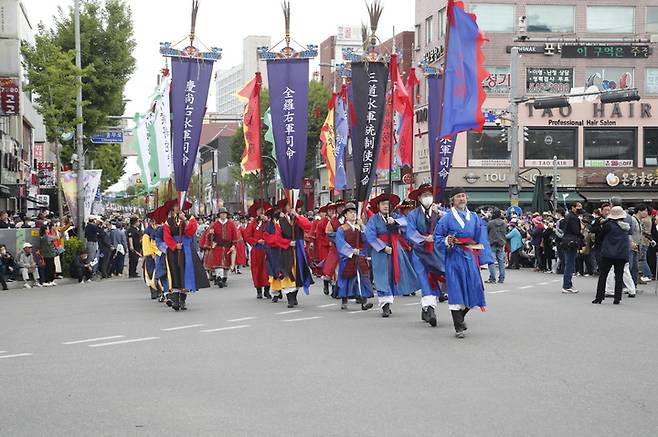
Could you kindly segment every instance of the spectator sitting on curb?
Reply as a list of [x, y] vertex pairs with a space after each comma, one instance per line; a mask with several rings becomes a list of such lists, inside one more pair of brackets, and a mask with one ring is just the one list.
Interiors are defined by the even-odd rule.
[[33, 288], [29, 283], [29, 275], [32, 274], [34, 279], [33, 285], [39, 287], [43, 287], [39, 281], [39, 271], [38, 266], [32, 253], [32, 245], [27, 241], [23, 246], [23, 250], [17, 255], [17, 265], [25, 283], [24, 288]]

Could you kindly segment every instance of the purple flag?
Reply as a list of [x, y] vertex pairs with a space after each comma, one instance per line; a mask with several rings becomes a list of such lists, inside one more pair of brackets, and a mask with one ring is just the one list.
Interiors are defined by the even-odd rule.
[[456, 136], [452, 136], [447, 138], [439, 138], [439, 132], [440, 124], [439, 119], [440, 107], [442, 99], [442, 75], [433, 74], [427, 77], [428, 83], [428, 136], [431, 180], [434, 191], [435, 198], [439, 199], [441, 195], [445, 190], [452, 162]]
[[267, 65], [269, 92], [273, 133], [278, 167], [284, 189], [301, 189], [303, 181], [307, 149], [308, 113], [309, 65], [308, 59], [288, 59], [284, 60], [268, 60]]
[[347, 188], [347, 179], [345, 165], [345, 151], [347, 147], [347, 143], [349, 132], [347, 112], [345, 97], [347, 96], [342, 93], [336, 99], [335, 123], [336, 139], [336, 154], [335, 185], [336, 189], [343, 190]]
[[176, 188], [177, 192], [187, 192], [195, 165], [206, 106], [209, 87], [213, 65], [212, 61], [182, 58], [171, 58], [172, 66], [172, 81], [171, 104], [173, 116], [172, 130], [173, 138], [173, 160]]

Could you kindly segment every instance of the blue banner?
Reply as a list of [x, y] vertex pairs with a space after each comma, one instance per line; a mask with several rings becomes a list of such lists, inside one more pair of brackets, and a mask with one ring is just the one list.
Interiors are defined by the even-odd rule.
[[345, 165], [345, 151], [347, 147], [347, 142], [349, 133], [349, 129], [346, 104], [345, 99], [346, 96], [338, 95], [336, 100], [335, 117], [336, 147], [335, 185], [335, 189], [343, 190], [347, 188], [347, 179]]
[[442, 75], [433, 74], [427, 77], [428, 83], [428, 137], [431, 179], [435, 197], [438, 200], [446, 188], [453, 157], [456, 135], [448, 138], [439, 138], [440, 120], [440, 108], [442, 100]]
[[180, 192], [187, 192], [195, 165], [206, 106], [208, 93], [213, 66], [213, 61], [183, 58], [171, 58], [172, 68], [172, 80], [171, 105], [173, 116], [172, 128], [173, 142], [173, 161], [176, 190]]
[[268, 60], [267, 65], [269, 94], [270, 100], [272, 126], [278, 167], [284, 189], [302, 189], [307, 150], [309, 67], [308, 59], [286, 59], [284, 60]]

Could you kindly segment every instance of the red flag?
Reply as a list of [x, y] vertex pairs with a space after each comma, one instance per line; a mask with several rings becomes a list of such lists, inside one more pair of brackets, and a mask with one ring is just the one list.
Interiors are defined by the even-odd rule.
[[325, 121], [321, 128], [320, 139], [322, 144], [321, 149], [321, 155], [324, 159], [329, 173], [329, 188], [333, 189], [335, 187], [336, 157], [335, 151], [336, 147], [336, 136], [334, 120], [334, 110], [337, 94], [333, 92], [328, 104], [328, 113]]
[[395, 139], [391, 140], [393, 133], [391, 128], [392, 122], [391, 94], [390, 90], [387, 94], [385, 112], [380, 143], [380, 151], [377, 166], [377, 170], [389, 170], [391, 167], [391, 160], [390, 156], [391, 144], [395, 144]]
[[413, 159], [413, 104], [406, 86], [400, 76], [397, 64], [397, 54], [392, 54], [390, 66], [391, 79], [394, 85], [393, 105], [396, 112], [401, 114], [401, 119], [402, 125], [399, 130], [399, 141], [398, 152], [401, 165], [411, 166]]
[[241, 163], [242, 175], [244, 175], [262, 170], [261, 146], [261, 120], [260, 93], [262, 80], [260, 72], [256, 72], [254, 78], [249, 82], [245, 86], [242, 90], [238, 92], [238, 95], [248, 100], [243, 117], [243, 125], [245, 144], [245, 149], [242, 156]]

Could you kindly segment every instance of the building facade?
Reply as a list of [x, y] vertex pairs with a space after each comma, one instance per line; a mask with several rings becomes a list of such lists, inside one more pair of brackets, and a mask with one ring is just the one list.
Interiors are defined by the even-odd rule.
[[0, 210], [24, 212], [38, 208], [37, 199], [38, 190], [37, 175], [37, 161], [53, 163], [53, 155], [45, 143], [45, 130], [42, 119], [34, 107], [31, 94], [25, 89], [27, 78], [20, 49], [21, 42], [34, 43], [33, 29], [24, 2], [20, 0], [0, 0]]
[[[568, 108], [535, 110], [530, 101], [519, 108], [519, 161], [523, 177], [521, 203], [529, 205], [532, 195], [532, 181], [538, 174], [551, 175], [557, 163], [558, 201], [582, 200], [595, 204], [616, 194], [630, 202], [658, 201], [658, 55], [658, 0], [623, 2], [611, 0], [592, 0], [587, 2], [555, 0], [548, 4], [537, 1], [496, 1], [466, 2], [466, 9], [478, 16], [478, 23], [488, 40], [484, 46], [485, 64], [490, 75], [483, 83], [487, 96], [483, 109], [487, 122], [483, 133], [468, 132], [458, 135], [449, 186], [465, 185], [476, 203], [509, 204], [510, 161], [505, 128], [511, 83], [510, 50], [516, 45], [522, 54], [516, 74], [523, 95], [529, 98], [570, 93], [572, 89], [600, 91], [637, 88], [641, 97], [639, 102], [603, 104], [595, 97], [576, 99]], [[425, 61], [431, 66], [440, 67], [444, 50], [447, 1], [416, 0], [415, 63]], [[414, 169], [416, 185], [430, 180], [427, 134], [414, 138]], [[427, 132], [427, 100], [426, 81], [421, 79], [416, 110], [417, 130]]]
[[329, 91], [339, 90], [343, 80], [335, 73], [335, 66], [344, 63], [343, 58], [343, 49], [352, 49], [356, 51], [360, 50], [362, 46], [361, 26], [355, 25], [338, 25], [336, 34], [330, 36], [321, 43], [319, 47], [320, 65], [319, 69], [320, 73], [319, 79]]
[[246, 83], [253, 78], [256, 71], [260, 71], [262, 76], [264, 86], [267, 87], [267, 73], [266, 64], [258, 59], [257, 50], [260, 47], [270, 47], [271, 39], [269, 36], [257, 36], [251, 35], [243, 38], [243, 62], [240, 64], [225, 70], [220, 70], [214, 75], [215, 85], [216, 111], [219, 115], [228, 116], [234, 119], [242, 115], [244, 108], [244, 102], [240, 101], [236, 95], [239, 90], [243, 88]]

